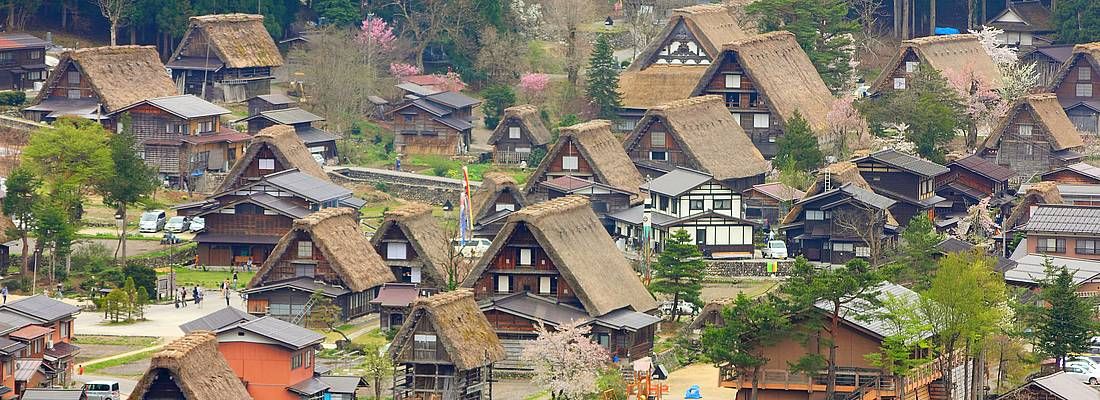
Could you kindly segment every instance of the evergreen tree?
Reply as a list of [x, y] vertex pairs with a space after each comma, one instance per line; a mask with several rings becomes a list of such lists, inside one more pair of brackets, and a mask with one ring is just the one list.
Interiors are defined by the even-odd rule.
[[486, 129], [494, 129], [500, 121], [505, 109], [516, 104], [516, 98], [514, 90], [509, 85], [500, 84], [487, 87], [483, 93], [485, 101], [482, 108], [484, 115], [484, 121]]
[[1053, 16], [1057, 33], [1057, 42], [1067, 44], [1095, 42], [1100, 40], [1100, 2], [1093, 0], [1058, 0]]
[[723, 325], [716, 327], [710, 327], [705, 330], [701, 339], [704, 352], [713, 363], [730, 365], [738, 370], [738, 375], [745, 376], [751, 371], [752, 386], [750, 400], [756, 400], [761, 367], [770, 361], [762, 351], [767, 347], [780, 341], [790, 327], [790, 322], [776, 302], [769, 298], [757, 301], [748, 298], [743, 293], [739, 293], [735, 301], [721, 311]]
[[890, 90], [879, 98], [863, 100], [860, 104], [860, 110], [868, 120], [873, 130], [881, 133], [889, 126], [905, 126], [904, 134], [906, 139], [915, 145], [920, 156], [933, 161], [943, 163], [947, 144], [954, 138], [956, 129], [961, 129], [967, 126], [967, 119], [963, 112], [961, 100], [940, 73], [934, 69], [921, 67], [908, 82], [910, 86], [905, 90]]
[[1041, 354], [1056, 359], [1058, 367], [1064, 367], [1064, 362], [1069, 354], [1087, 352], [1092, 338], [1098, 331], [1096, 301], [1091, 297], [1082, 297], [1077, 292], [1072, 275], [1065, 266], [1055, 267], [1047, 257], [1044, 261], [1047, 276], [1041, 283], [1040, 298], [1044, 304], [1033, 308], [1033, 315], [1035, 330], [1034, 344]]
[[842, 0], [757, 0], [747, 7], [746, 11], [751, 16], [759, 19], [758, 27], [761, 33], [782, 30], [793, 32], [799, 45], [805, 52], [827, 86], [835, 92], [847, 86], [851, 70], [849, 63], [852, 55], [848, 49], [852, 44], [852, 37], [860, 31], [860, 25], [849, 18], [849, 2]]
[[785, 133], [776, 140], [778, 149], [775, 158], [777, 165], [793, 165], [797, 170], [810, 171], [815, 169], [823, 163], [824, 159], [816, 137], [803, 116], [798, 111], [787, 121]]
[[[28, 238], [28, 234], [34, 226], [33, 214], [35, 205], [40, 201], [37, 192], [41, 183], [28, 168], [20, 166], [13, 170], [6, 182], [6, 195], [3, 200], [3, 213], [18, 222], [15, 227], [16, 232], [5, 232], [9, 235], [20, 237], [22, 242], [23, 254], [21, 266], [21, 275], [26, 276], [30, 275], [29, 262], [31, 255]], [[8, 271], [4, 271], [5, 276]]]
[[[132, 125], [129, 113], [125, 113], [119, 119], [119, 123], [122, 127], [121, 131], [111, 136], [107, 144], [110, 151], [111, 162], [115, 173], [99, 182], [98, 191], [102, 194], [104, 205], [115, 209], [118, 216], [125, 222], [128, 207], [144, 199], [156, 189], [159, 184], [156, 178], [156, 170], [147, 164], [138, 154], [136, 140], [132, 132]], [[125, 226], [119, 236], [119, 246], [121, 250], [122, 260], [125, 265], [126, 241], [126, 231]]]
[[666, 240], [664, 248], [653, 268], [655, 281], [649, 286], [654, 293], [661, 293], [673, 296], [672, 311], [672, 319], [677, 322], [680, 316], [679, 309], [680, 302], [688, 302], [696, 305], [700, 304], [700, 296], [704, 274], [705, 263], [702, 259], [703, 255], [686, 230], [678, 229]]
[[587, 84], [586, 93], [589, 100], [597, 109], [599, 117], [611, 119], [616, 117], [616, 112], [621, 106], [621, 95], [619, 91], [619, 66], [614, 57], [614, 51], [607, 34], [598, 34], [590, 59], [587, 75]]
[[904, 282], [912, 282], [917, 290], [925, 289], [929, 286], [934, 273], [936, 246], [943, 240], [943, 236], [936, 231], [930, 218], [925, 214], [921, 213], [913, 217], [901, 234], [900, 255], [899, 263], [901, 268], [900, 279]]
[[312, 7], [319, 17], [325, 18], [325, 24], [339, 26], [350, 26], [360, 20], [358, 2], [354, 0], [313, 0]]

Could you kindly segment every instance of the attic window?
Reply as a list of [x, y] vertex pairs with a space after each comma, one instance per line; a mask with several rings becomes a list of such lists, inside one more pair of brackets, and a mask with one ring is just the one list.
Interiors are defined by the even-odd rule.
[[79, 84], [81, 80], [80, 77], [80, 73], [77, 71], [69, 71], [67, 74], [67, 80], [69, 84]]
[[651, 132], [650, 135], [651, 142], [651, 146], [656, 147], [666, 147], [666, 136], [665, 132]]
[[313, 246], [311, 241], [299, 241], [297, 244], [297, 254], [298, 258], [305, 259], [312, 258], [313, 254]]
[[770, 125], [770, 114], [758, 113], [759, 114], [754, 114], [754, 118], [753, 125], [754, 128], [768, 128]]
[[1029, 124], [1018, 124], [1018, 134], [1024, 137], [1028, 137], [1032, 136], [1033, 132], [1033, 125]]
[[407, 258], [406, 245], [405, 243], [397, 242], [391, 242], [386, 244], [386, 258], [394, 260], [403, 260]]
[[893, 81], [893, 88], [897, 90], [902, 90], [906, 89], [906, 78], [902, 77], [896, 77]]
[[1075, 85], [1075, 95], [1078, 97], [1093, 97], [1093, 88], [1091, 83], [1080, 83]]
[[520, 128], [518, 127], [513, 126], [508, 128], [509, 130], [509, 138], [512, 139], [519, 139], [520, 137]]
[[741, 75], [735, 74], [729, 74], [725, 76], [725, 88], [741, 88]]
[[1091, 68], [1087, 66], [1083, 66], [1078, 69], [1078, 80], [1085, 81], [1091, 81]]
[[506, 203], [499, 203], [495, 205], [495, 211], [498, 211], [497, 212], [506, 210], [509, 211], [515, 211], [515, 206], [514, 204]]
[[909, 61], [905, 62], [905, 72], [908, 73], [913, 73], [917, 72], [917, 69], [919, 65], [919, 63], [915, 61]]
[[578, 156], [562, 156], [562, 168], [565, 170], [578, 170]]
[[259, 166], [257, 167], [261, 170], [274, 170], [275, 168], [274, 161], [276, 160], [272, 159], [259, 159], [258, 162]]

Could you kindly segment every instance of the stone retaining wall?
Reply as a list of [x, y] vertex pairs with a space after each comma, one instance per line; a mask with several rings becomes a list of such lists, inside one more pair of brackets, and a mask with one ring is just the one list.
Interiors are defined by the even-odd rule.
[[[404, 199], [436, 205], [441, 205], [448, 201], [457, 207], [459, 195], [463, 189], [462, 181], [454, 179], [372, 168], [350, 167], [342, 167], [328, 170], [330, 177], [338, 184], [350, 182], [365, 183], [372, 185], [389, 194]], [[480, 182], [470, 182], [472, 188], [480, 187]]]
[[[706, 276], [712, 278], [739, 277], [766, 277], [785, 276], [789, 275], [791, 266], [794, 260], [713, 260], [707, 261], [706, 272]], [[768, 263], [774, 264], [774, 270], [769, 272]]]

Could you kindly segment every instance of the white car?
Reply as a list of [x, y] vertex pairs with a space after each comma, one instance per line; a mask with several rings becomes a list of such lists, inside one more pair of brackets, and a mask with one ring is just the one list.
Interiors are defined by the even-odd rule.
[[480, 238], [474, 238], [465, 241], [464, 245], [460, 238], [452, 241], [453, 249], [459, 254], [465, 257], [472, 258], [481, 257], [489, 248], [491, 244], [491, 240]]
[[190, 225], [190, 221], [187, 217], [181, 216], [174, 216], [169, 219], [165, 225], [164, 229], [169, 232], [178, 233], [183, 232], [189, 229]]
[[[690, 316], [694, 315], [698, 312], [698, 308], [695, 304], [681, 300], [678, 305], [679, 315], [686, 316]], [[672, 301], [668, 301], [661, 304], [659, 308], [660, 315], [671, 316], [674, 306]]]
[[1100, 370], [1090, 367], [1083, 363], [1068, 363], [1064, 369], [1066, 374], [1090, 385], [1095, 385], [1100, 384]]
[[786, 244], [781, 240], [769, 240], [761, 251], [763, 258], [786, 259], [788, 255]]
[[83, 387], [88, 400], [121, 400], [122, 398], [120, 393], [119, 382], [115, 381], [107, 381], [97, 380], [85, 383]]
[[139, 232], [157, 232], [165, 226], [167, 218], [165, 210], [150, 210], [152, 211], [147, 211], [142, 214], [139, 221]]
[[195, 233], [201, 232], [201, 231], [205, 230], [205, 222], [204, 218], [200, 217], [193, 217], [190, 222], [189, 231]]

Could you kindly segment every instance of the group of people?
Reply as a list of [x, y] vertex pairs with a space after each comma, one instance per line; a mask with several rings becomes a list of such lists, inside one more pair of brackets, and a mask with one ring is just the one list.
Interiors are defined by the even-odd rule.
[[[180, 287], [178, 295], [175, 301], [175, 307], [178, 308], [187, 306], [187, 297], [188, 291], [186, 287]], [[194, 304], [202, 306], [200, 305], [204, 295], [196, 284], [191, 291]]]

